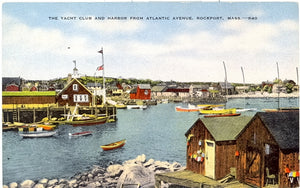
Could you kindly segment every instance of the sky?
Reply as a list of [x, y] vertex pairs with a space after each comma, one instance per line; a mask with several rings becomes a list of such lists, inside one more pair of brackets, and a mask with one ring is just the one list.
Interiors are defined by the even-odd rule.
[[[39, 2], [7, 2], [2, 4], [2, 77], [21, 77], [28, 80], [46, 80], [64, 77], [73, 72], [74, 60], [81, 75], [102, 76], [103, 72], [95, 69], [103, 63], [106, 77], [147, 79], [167, 81], [194, 82], [218, 82], [226, 80], [223, 62], [226, 66], [228, 82], [243, 83], [242, 66], [246, 83], [260, 83], [264, 81], [272, 81], [278, 77], [277, 66], [278, 62], [280, 80], [289, 79], [297, 81], [297, 68], [299, 64], [299, 8], [297, 2], [241, 2], [237, 3], [223, 2], [192, 2], [187, 3], [173, 2], [88, 2], [84, 3], [70, 2], [43, 3]], [[103, 48], [103, 56], [97, 52]]]

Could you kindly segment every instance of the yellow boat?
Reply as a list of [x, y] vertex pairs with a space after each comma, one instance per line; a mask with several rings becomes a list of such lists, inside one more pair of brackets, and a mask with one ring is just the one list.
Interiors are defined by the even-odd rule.
[[201, 109], [198, 111], [202, 114], [235, 114], [236, 112], [236, 108], [232, 108], [230, 109], [222, 109], [206, 110]]
[[196, 106], [200, 108], [198, 109], [210, 109], [224, 106], [224, 104], [215, 105], [211, 104], [200, 104]]

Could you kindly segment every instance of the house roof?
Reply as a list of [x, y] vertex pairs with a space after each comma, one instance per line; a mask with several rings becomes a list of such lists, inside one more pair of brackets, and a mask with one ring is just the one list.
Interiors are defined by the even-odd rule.
[[86, 89], [91, 95], [93, 95], [82, 83], [75, 78], [73, 79], [65, 86], [63, 90], [58, 93], [57, 96], [58, 96], [64, 93], [64, 91], [68, 88], [75, 82], [79, 83], [82, 87]]
[[275, 140], [281, 149], [299, 149], [299, 112], [297, 111], [290, 111], [288, 112], [259, 112], [256, 114], [262, 121], [266, 127], [273, 136]]
[[232, 87], [231, 83], [227, 82], [227, 84], [224, 82], [220, 82], [220, 87], [226, 89], [224, 88], [229, 89], [233, 89], [233, 85]]
[[167, 86], [163, 86], [159, 85], [160, 86], [153, 86], [151, 89], [152, 92], [160, 92], [164, 91], [165, 88], [166, 90]]
[[139, 88], [142, 89], [151, 89], [151, 88], [150, 84], [138, 84]]
[[22, 78], [18, 77], [2, 77], [2, 85], [6, 85], [13, 84], [13, 83], [18, 85], [22, 84], [21, 83]]
[[[208, 130], [216, 141], [223, 141], [236, 140], [236, 136], [241, 132], [251, 119], [253, 117], [249, 116], [241, 116], [237, 117], [233, 117], [213, 118], [199, 118], [199, 120], [203, 122], [204, 125]], [[197, 124], [195, 123], [187, 132], [185, 135], [187, 136], [190, 132], [192, 128]]]

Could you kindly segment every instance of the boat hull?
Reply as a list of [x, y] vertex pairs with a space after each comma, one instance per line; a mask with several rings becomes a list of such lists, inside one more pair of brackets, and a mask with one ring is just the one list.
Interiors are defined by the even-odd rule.
[[234, 108], [230, 109], [226, 109], [216, 110], [200, 110], [198, 111], [202, 114], [234, 114], [236, 113], [236, 109]]
[[240, 113], [234, 113], [232, 114], [219, 114], [211, 115], [207, 115], [203, 116], [206, 118], [217, 117], [226, 117], [239, 116], [242, 114]]
[[104, 151], [111, 150], [123, 147], [125, 145], [126, 141], [125, 139], [123, 140], [122, 140], [112, 143], [105, 145], [100, 146]]
[[90, 131], [83, 131], [85, 132], [72, 133], [74, 134], [70, 133], [69, 132], [69, 136], [75, 137], [84, 136], [92, 135], [92, 132]]
[[106, 117], [100, 119], [86, 120], [81, 120], [69, 121], [65, 121], [65, 124], [69, 124], [75, 127], [78, 126], [90, 126], [95, 125], [102, 124], [106, 123], [107, 119]]
[[34, 132], [20, 133], [18, 134], [24, 138], [37, 138], [46, 137], [50, 137], [56, 134], [56, 131], [50, 131], [52, 132], [48, 131], [43, 131], [39, 132]]
[[200, 110], [197, 108], [192, 109], [194, 108], [188, 108], [176, 107], [175, 110], [179, 112], [196, 112]]

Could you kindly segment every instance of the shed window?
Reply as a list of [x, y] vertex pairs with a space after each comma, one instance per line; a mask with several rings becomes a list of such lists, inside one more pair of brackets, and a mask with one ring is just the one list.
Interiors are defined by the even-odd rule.
[[73, 91], [78, 91], [78, 85], [77, 84], [73, 84]]
[[74, 102], [89, 102], [89, 99], [87, 94], [77, 95], [76, 93], [73, 98], [74, 98]]

